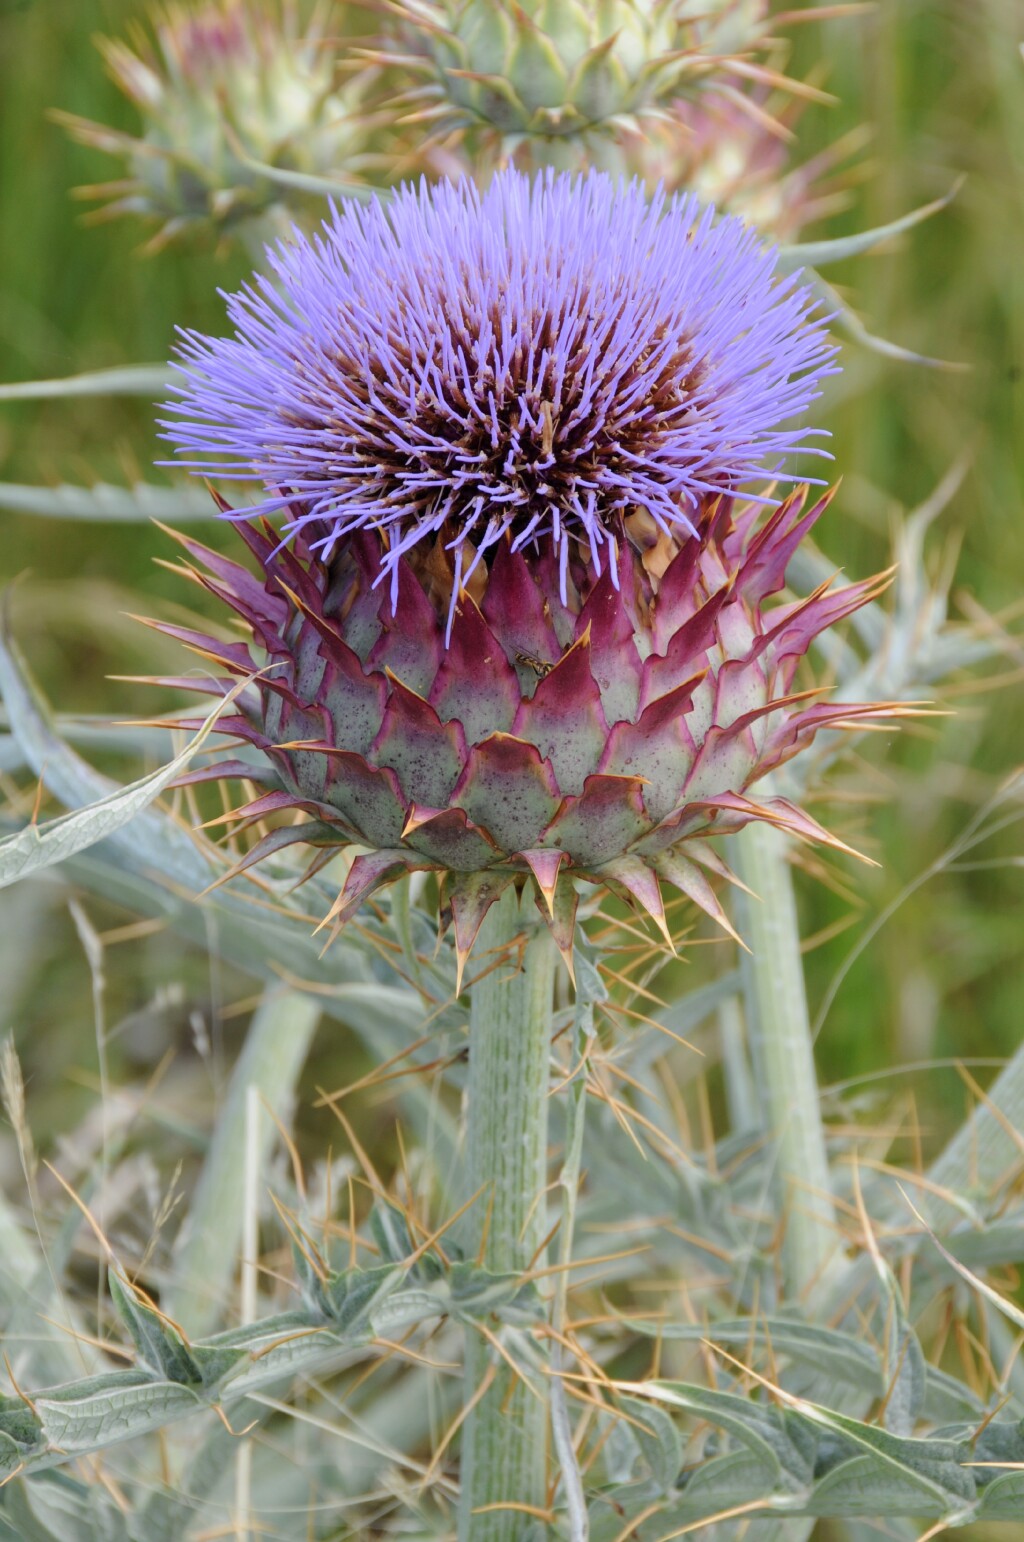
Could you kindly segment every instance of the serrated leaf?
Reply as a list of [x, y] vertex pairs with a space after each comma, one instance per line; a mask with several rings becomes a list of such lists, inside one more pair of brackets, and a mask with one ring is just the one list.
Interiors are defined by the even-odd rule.
[[0, 889], [80, 852], [113, 834], [129, 823], [151, 803], [182, 773], [210, 734], [228, 698], [207, 717], [200, 730], [181, 753], [159, 770], [125, 787], [120, 787], [92, 803], [39, 825], [33, 823], [0, 841]]
[[117, 1388], [109, 1387], [84, 1396], [69, 1396], [56, 1400], [53, 1393], [41, 1394], [33, 1399], [47, 1442], [60, 1451], [62, 1457], [98, 1449], [148, 1433], [204, 1406], [204, 1400], [193, 1390], [181, 1384], [148, 1379], [134, 1384], [123, 1382]]
[[774, 1485], [801, 1491], [810, 1478], [806, 1453], [790, 1439], [781, 1410], [736, 1395], [685, 1383], [653, 1381], [640, 1384], [623, 1384], [623, 1389], [644, 1399], [651, 1399], [696, 1415], [725, 1430], [742, 1442], [774, 1476]]
[[26, 1454], [23, 1446], [6, 1433], [0, 1430], [0, 1481], [16, 1471], [24, 1463]]
[[170, 1322], [146, 1302], [117, 1267], [111, 1267], [109, 1274], [109, 1289], [114, 1304], [135, 1345], [139, 1357], [159, 1378], [190, 1386], [202, 1385], [202, 1375], [182, 1335]]
[[381, 1199], [374, 1205], [370, 1218], [370, 1226], [374, 1239], [382, 1254], [391, 1264], [401, 1263], [413, 1253], [415, 1246], [402, 1209], [385, 1199]]
[[1011, 1472], [996, 1477], [985, 1487], [977, 1514], [979, 1520], [1000, 1520], [1020, 1522], [1024, 1512], [1024, 1472]]
[[389, 1295], [374, 1308], [370, 1316], [370, 1325], [375, 1336], [381, 1338], [391, 1338], [398, 1331], [430, 1318], [444, 1316], [447, 1312], [447, 1302], [441, 1293], [427, 1288], [411, 1287], [405, 1290]]
[[[944, 1507], [938, 1514], [957, 1513], [959, 1507], [974, 1501], [975, 1482], [970, 1470], [962, 1464], [968, 1459], [970, 1447], [965, 1443], [940, 1439], [917, 1439], [898, 1436], [845, 1415], [803, 1402], [801, 1414], [817, 1425], [831, 1430], [861, 1449], [862, 1453], [880, 1460], [893, 1475], [895, 1481], [910, 1481], [933, 1493]], [[912, 1509], [903, 1513], [918, 1513]]]
[[945, 1518], [960, 1514], [964, 1507], [947, 1490], [919, 1477], [910, 1469], [898, 1470], [872, 1456], [860, 1455], [841, 1463], [815, 1485], [807, 1504], [808, 1513], [824, 1516], [880, 1517], [892, 1514], [910, 1514], [916, 1517]]
[[20, 1446], [33, 1446], [38, 1442], [40, 1435], [40, 1426], [30, 1407], [23, 1399], [15, 1397], [1, 1397], [0, 1402], [0, 1434]]
[[218, 514], [207, 493], [189, 485], [176, 487], [139, 483], [127, 488], [102, 482], [86, 487], [68, 484], [49, 486], [3, 482], [0, 486], [0, 509], [42, 517], [104, 522], [145, 523], [155, 519], [172, 525], [187, 521], [215, 519]]
[[305, 1374], [324, 1375], [350, 1362], [352, 1356], [364, 1350], [372, 1341], [372, 1334], [367, 1331], [356, 1332], [344, 1338], [329, 1329], [300, 1328], [279, 1336], [260, 1349], [259, 1356], [240, 1369], [226, 1385], [223, 1396], [226, 1403], [248, 1396], [269, 1386]]
[[38, 1430], [25, 1421], [25, 1406], [10, 1398], [4, 1402], [22, 1434], [34, 1434], [34, 1446], [27, 1445], [0, 1430], [0, 1473], [22, 1467], [33, 1472], [59, 1466], [75, 1456], [147, 1434], [220, 1401], [229, 1408], [265, 1388], [302, 1374], [326, 1374], [352, 1362], [378, 1336], [446, 1312], [443, 1295], [419, 1288], [387, 1292], [391, 1274], [400, 1280], [402, 1270], [369, 1269], [361, 1282], [350, 1281], [350, 1327], [344, 1332], [318, 1326], [307, 1312], [284, 1313], [188, 1345], [139, 1297], [119, 1273], [111, 1272], [115, 1298], [132, 1323], [137, 1341], [150, 1364], [167, 1358], [176, 1376], [192, 1375], [194, 1386], [140, 1369], [104, 1373], [31, 1394], [31, 1406], [38, 1418]]
[[12, 382], [0, 385], [0, 402], [95, 396], [136, 395], [154, 398], [166, 392], [174, 382], [174, 375], [168, 364], [121, 366], [87, 372], [61, 378]]
[[637, 1399], [628, 1397], [619, 1399], [620, 1405], [633, 1421], [631, 1429], [654, 1481], [663, 1493], [673, 1490], [682, 1465], [683, 1453], [682, 1437], [674, 1422], [664, 1409]]
[[750, 1346], [770, 1349], [776, 1356], [785, 1356], [836, 1382], [879, 1396], [885, 1388], [880, 1357], [871, 1344], [844, 1332], [784, 1317], [773, 1316], [700, 1324], [649, 1322], [626, 1317], [619, 1320], [627, 1327], [648, 1337], [695, 1342], [705, 1340], [713, 1344]]
[[346, 1333], [370, 1321], [374, 1310], [398, 1287], [403, 1277], [403, 1270], [392, 1265], [383, 1265], [370, 1269], [351, 1269], [328, 1277], [323, 1289], [330, 1319], [339, 1332]]
[[216, 1388], [237, 1369], [240, 1364], [248, 1355], [244, 1349], [231, 1349], [224, 1347], [211, 1347], [199, 1345], [191, 1347], [191, 1355], [199, 1371], [202, 1385], [209, 1392]]
[[944, 1423], [956, 1419], [967, 1419], [976, 1424], [985, 1416], [986, 1408], [982, 1401], [961, 1380], [929, 1364], [926, 1368], [926, 1385], [922, 1416], [934, 1424]]
[[[976, 1487], [971, 1469], [964, 1465], [970, 1452], [967, 1443], [942, 1439], [914, 1439], [900, 1436], [787, 1394], [784, 1411], [735, 1396], [685, 1384], [654, 1381], [627, 1385], [629, 1391], [695, 1413], [734, 1435], [763, 1459], [771, 1457], [796, 1488], [805, 1485], [809, 1477], [810, 1439], [822, 1439], [827, 1431], [838, 1443], [838, 1456], [847, 1448], [851, 1460], [858, 1454], [871, 1458], [898, 1486], [904, 1483], [930, 1498], [939, 1508], [931, 1514], [957, 1514], [974, 1502]], [[902, 1513], [918, 1514], [912, 1507]]]
[[[684, 1471], [682, 1492], [655, 1509], [651, 1503], [651, 1489], [646, 1483], [638, 1496], [636, 1483], [609, 1490], [591, 1510], [591, 1542], [618, 1542], [624, 1535], [647, 1542], [661, 1542], [716, 1516], [743, 1506], [762, 1506], [764, 1514], [779, 1509], [799, 1513], [800, 1494], [780, 1494], [774, 1486], [777, 1474], [750, 1450], [737, 1450], [725, 1456], [713, 1456], [700, 1460], [689, 1473]], [[624, 1528], [630, 1520], [636, 1523], [633, 1530], [624, 1532]]]
[[522, 1288], [519, 1276], [513, 1273], [493, 1273], [468, 1260], [460, 1260], [451, 1267], [448, 1276], [448, 1290], [453, 1312], [461, 1318], [479, 1318], [500, 1312], [515, 1300]]

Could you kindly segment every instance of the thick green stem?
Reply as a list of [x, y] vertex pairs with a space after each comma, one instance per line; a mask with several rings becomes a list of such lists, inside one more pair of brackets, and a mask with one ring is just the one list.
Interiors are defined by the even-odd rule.
[[791, 871], [786, 854], [787, 838], [767, 824], [755, 821], [736, 840], [738, 874], [758, 898], [743, 898], [740, 932], [751, 951], [742, 959], [750, 1051], [766, 1129], [775, 1142], [777, 1195], [785, 1221], [782, 1242], [783, 1276], [787, 1294], [800, 1295], [821, 1281], [823, 1273], [836, 1251], [835, 1216], [821, 1113]]
[[[541, 1251], [545, 1234], [547, 1165], [547, 1105], [555, 959], [552, 941], [543, 929], [519, 951], [509, 947], [524, 931], [514, 890], [509, 889], [487, 916], [472, 958], [477, 972], [502, 959], [471, 987], [466, 1188], [472, 1193], [482, 1190], [470, 1212], [469, 1245], [485, 1268], [495, 1273], [524, 1271]], [[472, 1328], [467, 1332], [465, 1397], [471, 1408], [463, 1426], [459, 1542], [524, 1542], [534, 1525], [522, 1509], [488, 1509], [491, 1505], [545, 1506], [546, 1403], [512, 1371], [485, 1336]]]

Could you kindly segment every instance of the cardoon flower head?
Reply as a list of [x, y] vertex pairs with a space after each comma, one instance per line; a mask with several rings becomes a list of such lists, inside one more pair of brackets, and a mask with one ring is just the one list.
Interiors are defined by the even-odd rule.
[[362, 846], [331, 915], [340, 925], [378, 886], [415, 867], [439, 871], [461, 962], [489, 907], [509, 884], [534, 884], [538, 906], [568, 958], [580, 879], [613, 889], [664, 924], [663, 879], [725, 922], [703, 869], [722, 865], [703, 837], [764, 818], [809, 839], [831, 839], [805, 814], [782, 799], [754, 800], [751, 785], [810, 741], [818, 730], [876, 709], [815, 701], [793, 686], [811, 639], [873, 595], [870, 582], [778, 603], [789, 557], [829, 500], [807, 509], [799, 491], [771, 511], [736, 494], [761, 466], [805, 445], [806, 433], [783, 425], [812, 399], [833, 354], [801, 288], [772, 278], [772, 258], [736, 220], [717, 221], [688, 200], [654, 200], [598, 176], [535, 182], [510, 171], [481, 196], [468, 185], [400, 193], [390, 209], [342, 210], [312, 243], [300, 238], [274, 255], [275, 274], [229, 300], [234, 338], [185, 337], [186, 377], [170, 433], [199, 469], [266, 482], [261, 513], [284, 512], [285, 535], [234, 513], [261, 577], [184, 537], [196, 578], [244, 618], [252, 645], [165, 626], [216, 664], [224, 682], [251, 675], [225, 728], [251, 748], [187, 779], [255, 779], [266, 789], [235, 816], [243, 826], [300, 809], [309, 818], [274, 828], [245, 855], [242, 868], [295, 841], [316, 847], [315, 866], [346, 843]]
[[774, 256], [735, 220], [718, 220], [692, 198], [653, 198], [595, 173], [581, 180], [550, 174], [533, 182], [512, 170], [498, 175], [482, 196], [470, 182], [401, 190], [390, 207], [347, 205], [313, 242], [300, 236], [270, 256], [274, 274], [228, 300], [233, 339], [186, 334], [181, 354], [189, 367], [169, 435], [209, 475], [261, 478], [272, 492], [245, 513], [286, 512], [285, 532], [301, 531], [324, 560], [357, 530], [383, 536], [382, 564], [395, 584], [403, 555], [440, 535], [455, 567], [454, 596], [498, 542], [508, 539], [513, 551], [551, 550], [558, 560], [563, 604], [571, 551], [614, 578], [625, 519], [642, 512], [666, 540], [694, 534], [705, 498], [737, 489], [764, 467], [805, 446], [812, 432], [791, 423], [813, 399], [834, 355], [805, 289], [774, 277]]

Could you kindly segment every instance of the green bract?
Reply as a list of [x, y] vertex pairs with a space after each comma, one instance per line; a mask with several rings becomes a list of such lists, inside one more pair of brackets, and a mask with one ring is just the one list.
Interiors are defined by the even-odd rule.
[[432, 102], [436, 116], [463, 126], [490, 129], [505, 137], [565, 138], [614, 129], [651, 111], [722, 68], [727, 56], [756, 44], [764, 19], [764, 0], [527, 0], [406, 0], [401, 10], [427, 79], [423, 94]]

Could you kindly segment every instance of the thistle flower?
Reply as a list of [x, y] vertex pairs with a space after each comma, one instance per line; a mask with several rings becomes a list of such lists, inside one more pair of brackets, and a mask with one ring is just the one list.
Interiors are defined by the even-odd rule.
[[273, 830], [240, 865], [295, 842], [322, 847], [317, 863], [346, 843], [362, 846], [330, 917], [340, 925], [378, 887], [410, 868], [440, 871], [463, 960], [491, 903], [511, 883], [534, 882], [544, 917], [568, 957], [580, 878], [630, 897], [664, 927], [663, 878], [725, 922], [703, 869], [721, 865], [702, 837], [764, 818], [810, 839], [831, 839], [805, 814], [779, 798], [757, 804], [748, 789], [826, 725], [876, 709], [816, 703], [792, 691], [797, 664], [815, 635], [868, 600], [877, 586], [824, 587], [802, 602], [772, 605], [791, 553], [829, 501], [805, 511], [799, 491], [762, 519], [763, 500], [740, 504], [734, 495], [766, 453], [776, 459], [805, 444], [805, 433], [778, 425], [812, 399], [833, 354], [799, 287], [772, 280], [772, 259], [737, 222], [699, 215], [692, 201], [654, 201], [601, 177], [528, 179], [508, 171], [481, 197], [469, 185], [400, 193], [390, 210], [343, 210], [312, 244], [301, 238], [273, 256], [279, 289], [264, 279], [230, 301], [234, 340], [185, 337], [186, 380], [169, 436], [224, 474], [262, 477], [272, 491], [257, 509], [284, 512], [290, 551], [269, 523], [237, 526], [262, 569], [262, 578], [182, 537], [206, 584], [245, 620], [253, 647], [165, 626], [234, 677], [260, 671], [225, 727], [256, 748], [261, 760], [226, 760], [190, 777], [262, 779], [267, 791], [237, 814], [243, 824], [301, 809], [310, 819]]
[[220, 233], [265, 217], [289, 196], [278, 180], [258, 167], [323, 176], [351, 173], [365, 142], [365, 129], [352, 90], [340, 91], [335, 86], [337, 59], [325, 36], [326, 9], [318, 5], [307, 26], [301, 26], [293, 0], [281, 0], [280, 6], [245, 0], [208, 0], [197, 6], [171, 5], [152, 12], [153, 40], [138, 26], [132, 43], [103, 39], [99, 45], [115, 83], [136, 106], [144, 123], [139, 138], [69, 114], [56, 114], [78, 140], [127, 161], [128, 178], [80, 190], [83, 196], [111, 197], [99, 215], [138, 214], [162, 222], [151, 246], [161, 246], [187, 230], [205, 227]]
[[796, 280], [776, 281], [773, 255], [736, 221], [718, 221], [693, 198], [648, 200], [638, 184], [624, 189], [602, 175], [527, 177], [507, 171], [482, 195], [468, 182], [400, 191], [389, 208], [345, 206], [313, 243], [301, 238], [269, 255], [272, 273], [227, 301], [236, 336], [217, 340], [186, 332], [180, 353], [188, 366], [177, 420], [164, 425], [194, 471], [249, 480], [255, 472], [273, 492], [243, 513], [286, 512], [285, 532], [303, 531], [323, 561], [357, 530], [378, 530], [393, 594], [403, 555], [442, 534], [455, 569], [452, 606], [480, 563], [507, 537], [513, 551], [546, 546], [558, 560], [563, 604], [571, 549], [582, 544], [597, 573], [616, 573], [621, 519], [642, 509], [665, 539], [694, 534], [704, 498], [739, 488], [764, 465], [806, 447], [815, 431], [786, 425], [814, 399], [835, 353]]
[[764, 33], [768, 16], [765, 0], [397, 0], [393, 7], [402, 22], [402, 42], [378, 56], [422, 76], [423, 85], [407, 94], [419, 120], [434, 120], [443, 128], [482, 130], [510, 147], [523, 138], [567, 143], [618, 131], [657, 110], [659, 104], [723, 72], [732, 54], [748, 54]]

